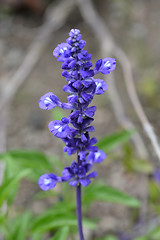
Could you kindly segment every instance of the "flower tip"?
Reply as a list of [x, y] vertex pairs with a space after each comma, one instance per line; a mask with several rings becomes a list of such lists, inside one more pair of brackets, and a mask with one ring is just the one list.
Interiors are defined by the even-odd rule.
[[[55, 187], [57, 182], [57, 178], [56, 175], [52, 174], [44, 174], [39, 178], [38, 183], [40, 187], [43, 191], [46, 191]], [[50, 176], [50, 175], [54, 175], [55, 176]]]
[[60, 106], [61, 104], [61, 103], [58, 98], [58, 97], [51, 92], [47, 93], [45, 95], [40, 98], [39, 103], [39, 107], [44, 110], [48, 110], [52, 109], [57, 106]]

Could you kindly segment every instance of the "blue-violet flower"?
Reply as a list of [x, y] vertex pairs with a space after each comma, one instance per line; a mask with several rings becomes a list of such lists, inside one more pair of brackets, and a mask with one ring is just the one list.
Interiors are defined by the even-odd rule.
[[95, 67], [91, 69], [93, 65], [91, 61], [92, 56], [85, 50], [83, 50], [86, 42], [81, 39], [80, 29], [71, 29], [69, 36], [65, 43], [58, 44], [53, 53], [59, 62], [62, 62], [62, 76], [66, 78], [67, 84], [63, 87], [63, 91], [69, 94], [67, 98], [68, 102], [66, 103], [62, 103], [57, 96], [50, 92], [41, 97], [39, 101], [39, 107], [44, 110], [49, 110], [58, 107], [72, 110], [68, 118], [65, 117], [60, 120], [52, 121], [49, 124], [49, 129], [56, 137], [61, 138], [65, 145], [64, 150], [69, 156], [77, 152], [77, 162], [73, 161], [69, 167], [65, 167], [60, 178], [53, 173], [42, 175], [39, 179], [39, 185], [41, 189], [45, 191], [54, 188], [57, 182], [63, 182], [68, 181], [69, 185], [75, 187], [79, 184], [85, 187], [91, 182], [90, 178], [95, 178], [98, 174], [94, 171], [89, 173], [95, 163], [100, 163], [106, 158], [106, 154], [96, 146], [94, 146], [97, 141], [96, 137], [90, 138], [89, 132], [94, 132], [94, 127], [90, 125], [94, 119], [94, 115], [96, 111], [96, 106], [89, 106], [95, 95], [102, 95], [108, 88], [108, 86], [103, 79], [95, 79], [94, 76], [99, 73], [108, 74], [116, 68], [116, 62], [114, 58], [108, 58], [100, 59], [96, 62]]

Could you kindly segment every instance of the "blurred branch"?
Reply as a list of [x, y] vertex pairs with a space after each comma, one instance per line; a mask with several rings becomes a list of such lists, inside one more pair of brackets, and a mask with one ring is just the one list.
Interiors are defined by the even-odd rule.
[[[137, 128], [135, 126], [127, 116], [126, 116], [123, 104], [122, 103], [121, 99], [116, 87], [115, 82], [114, 72], [112, 72], [109, 76], [105, 76], [106, 81], [107, 80], [110, 79], [109, 84], [111, 91], [108, 92], [112, 107], [117, 121], [124, 129], [129, 130]], [[148, 153], [143, 141], [141, 137], [138, 132], [131, 137], [133, 138], [131, 138], [135, 146], [137, 152], [141, 159], [146, 159], [148, 158]]]
[[74, 5], [74, 0], [63, 0], [56, 6], [51, 7], [50, 5], [47, 11], [48, 15], [46, 16], [46, 20], [42, 26], [40, 28], [38, 33], [30, 47], [21, 65], [10, 80], [8, 82], [7, 86], [2, 89], [2, 94], [0, 104], [0, 112], [4, 107], [4, 105], [8, 104], [12, 99], [20, 87], [23, 83], [28, 77], [37, 63], [40, 57], [50, 38], [52, 32], [53, 32], [59, 29], [65, 22], [65, 20]]
[[[80, 5], [81, 12], [84, 18], [91, 26], [95, 34], [99, 39], [101, 43], [101, 48], [102, 54], [104, 57], [108, 54], [113, 54], [113, 42], [114, 42], [112, 37], [101, 18], [98, 15], [91, 2], [92, 1], [86, 1], [84, 5], [83, 0], [79, 0], [79, 7]], [[114, 74], [113, 71], [110, 75], [105, 77], [106, 79], [110, 78], [111, 81], [109, 83], [112, 90], [113, 91], [109, 91], [109, 95], [112, 105], [114, 113], [118, 122], [122, 126], [127, 130], [135, 128], [134, 124], [132, 123], [130, 119], [126, 117], [124, 108], [120, 97], [115, 84]], [[146, 159], [144, 158], [148, 158], [148, 153], [146, 148], [140, 135], [137, 133], [132, 136], [132, 140], [140, 157]]]
[[[49, 6], [49, 9], [46, 10], [45, 22], [40, 28], [38, 33], [30, 47], [21, 65], [10, 80], [5, 81], [9, 83], [1, 90], [0, 103], [0, 113], [1, 111], [0, 120], [0, 152], [6, 151], [7, 126], [6, 128], [7, 120], [7, 110], [13, 98], [21, 86], [24, 82], [29, 76], [32, 71], [40, 58], [49, 40], [52, 33], [60, 28], [65, 22], [65, 20], [72, 9], [74, 5], [74, 0], [63, 0], [56, 6]], [[2, 160], [0, 163], [0, 185], [2, 184], [4, 172], [5, 165]], [[6, 204], [4, 204], [1, 211], [5, 212], [7, 208]]]
[[127, 56], [122, 49], [118, 46], [116, 44], [109, 30], [104, 22], [99, 16], [93, 5], [91, 0], [77, 0], [81, 13], [86, 22], [90, 25], [94, 32], [97, 37], [101, 43], [101, 47], [102, 53], [107, 52], [112, 54], [117, 59], [118, 59], [123, 71], [125, 82], [127, 88], [128, 94], [134, 108], [141, 123], [143, 127], [145, 132], [150, 140], [155, 151], [156, 155], [160, 161], [160, 148], [158, 144], [157, 138], [154, 132], [154, 130], [152, 126], [149, 122], [144, 112], [139, 100], [135, 89], [132, 71], [130, 62]]

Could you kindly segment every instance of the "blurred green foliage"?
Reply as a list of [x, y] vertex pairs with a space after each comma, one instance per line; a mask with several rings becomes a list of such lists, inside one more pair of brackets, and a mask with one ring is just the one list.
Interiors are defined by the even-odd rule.
[[[30, 181], [37, 183], [39, 177], [46, 172], [61, 172], [64, 167], [61, 161], [60, 161], [56, 155], [48, 156], [39, 151], [19, 149], [21, 150], [16, 150], [8, 151], [0, 155], [0, 160], [5, 162], [5, 169], [3, 183], [0, 189], [0, 201], [1, 207], [6, 202], [8, 206], [8, 209], [6, 213], [0, 212], [0, 233], [3, 234], [5, 240], [26, 240], [29, 236], [31, 240], [42, 239], [45, 234], [48, 233], [52, 236], [49, 240], [53, 239], [57, 239], [61, 240], [66, 239], [69, 234], [77, 232], [77, 222], [75, 212], [75, 200], [74, 191], [66, 184], [62, 184], [62, 188], [61, 192], [51, 191], [47, 192], [39, 191], [35, 196], [35, 198], [42, 199], [44, 202], [46, 198], [50, 197], [54, 198], [54, 204], [41, 213], [41, 211], [37, 216], [30, 211], [24, 209], [20, 212], [15, 210], [14, 203], [17, 196], [20, 182], [24, 177]], [[83, 190], [83, 208], [86, 209], [90, 206], [93, 201], [101, 201], [117, 203], [136, 208], [140, 206], [140, 202], [136, 199], [115, 188], [108, 186], [97, 180], [88, 187]], [[121, 132], [105, 138], [100, 141], [100, 144], [105, 150], [109, 151], [113, 149], [129, 139], [132, 133], [131, 132], [121, 131]], [[96, 221], [86, 218], [83, 219], [83, 224], [89, 228], [95, 229], [97, 225]], [[13, 216], [11, 213], [14, 209], [15, 213]], [[62, 114], [58, 112], [60, 119]], [[59, 116], [53, 116], [57, 118]]]
[[[3, 182], [0, 188], [0, 204], [1, 206], [6, 202], [8, 206], [7, 212], [3, 213], [3, 211], [0, 212], [0, 232], [3, 236], [4, 240], [27, 240], [28, 238], [32, 240], [42, 240], [46, 235], [48, 240], [65, 240], [77, 231], [77, 223], [75, 211], [76, 207], [74, 190], [67, 184], [61, 184], [61, 187], [59, 191], [51, 191], [45, 192], [40, 190], [34, 195], [34, 199], [44, 201], [47, 199], [53, 199], [53, 203], [47, 208], [43, 212], [39, 211], [39, 214], [35, 214], [30, 210], [23, 209], [18, 210], [14, 204], [16, 197], [17, 199], [19, 186], [22, 178], [26, 179], [33, 182], [37, 185], [38, 178], [43, 174], [47, 172], [55, 172], [60, 175], [64, 167], [63, 163], [58, 158], [56, 155], [49, 156], [37, 150], [27, 150], [22, 149], [16, 150], [8, 151], [0, 155], [0, 161], [5, 161], [5, 169]], [[100, 201], [126, 205], [135, 209], [141, 206], [138, 200], [115, 188], [107, 185], [98, 179], [91, 183], [87, 188], [83, 188], [82, 200], [84, 213], [88, 210], [93, 201]], [[147, 173], [152, 171], [149, 164], [141, 160], [135, 161], [131, 150], [128, 144], [125, 144], [134, 132], [135, 131], [123, 131], [104, 138], [99, 141], [98, 146], [105, 151], [108, 152], [123, 144], [124, 148], [124, 160], [122, 162], [128, 171], [141, 171]], [[156, 186], [153, 189], [154, 182], [150, 182], [150, 200], [152, 204], [157, 203], [158, 194]], [[83, 224], [87, 227], [93, 229], [97, 229], [97, 221], [83, 217]], [[153, 235], [154, 236], [153, 240], [158, 240], [159, 228], [158, 228], [145, 236], [135, 240], [149, 240], [149, 236]], [[117, 240], [116, 236], [110, 235], [97, 240]], [[127, 159], [131, 159], [131, 163], [127, 163]], [[61, 113], [58, 113], [58, 114], [61, 119]], [[56, 118], [59, 116], [53, 116]]]

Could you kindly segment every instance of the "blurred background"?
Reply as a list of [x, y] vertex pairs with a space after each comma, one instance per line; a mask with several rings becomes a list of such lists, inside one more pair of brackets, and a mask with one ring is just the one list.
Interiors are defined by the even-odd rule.
[[[57, 44], [65, 41], [71, 28], [79, 28], [83, 39], [87, 42], [85, 48], [88, 52], [92, 54], [94, 63], [101, 57], [100, 44], [91, 28], [84, 20], [77, 5], [69, 11], [67, 7], [68, 14], [60, 25], [58, 24], [47, 37], [47, 44], [43, 44], [43, 48], [34, 67], [22, 82], [6, 105], [1, 106], [1, 138], [0, 142], [2, 151], [20, 149], [39, 150], [47, 154], [53, 154], [63, 159], [62, 146], [60, 140], [51, 135], [48, 129], [48, 123], [59, 114], [67, 114], [58, 112], [42, 111], [38, 105], [38, 101], [41, 96], [50, 91], [57, 95], [65, 103], [67, 95], [61, 90], [65, 82], [61, 74], [61, 64], [53, 57], [52, 53]], [[129, 58], [133, 73], [135, 87], [144, 110], [158, 137], [160, 134], [160, 69], [159, 65], [160, 59], [160, 0], [94, 0], [93, 3], [97, 11], [110, 31], [116, 43], [126, 54]], [[39, 33], [43, 31], [43, 27], [60, 1], [48, 0], [0, 0], [0, 95], [2, 103], [5, 98], [3, 92], [11, 82], [12, 78], [21, 65], [29, 51], [30, 47], [36, 42], [36, 38], [41, 37]], [[101, 165], [97, 166], [99, 178], [104, 182], [125, 192], [145, 202], [149, 195], [148, 180], [152, 179], [154, 170], [158, 168], [159, 164], [150, 142], [144, 133], [142, 127], [128, 96], [123, 74], [117, 58], [117, 68], [115, 72], [115, 82], [126, 113], [140, 133], [148, 151], [147, 159], [141, 159], [131, 141], [127, 141], [110, 152], [107, 159]], [[98, 202], [92, 204], [90, 210], [85, 213], [91, 218], [100, 219], [98, 229], [89, 231], [92, 238], [102, 237], [107, 233], [116, 234], [119, 238], [128, 240], [133, 238], [123, 238], [124, 233], [132, 236], [134, 223], [143, 215], [145, 223], [141, 223], [142, 228], [147, 225], [150, 220], [155, 220], [155, 216], [160, 209], [157, 210], [160, 198], [156, 197], [153, 209], [147, 205], [139, 210], [131, 209], [124, 206]], [[94, 124], [96, 130], [95, 135], [99, 140], [109, 135], [122, 131], [122, 127], [117, 121], [107, 92], [102, 97], [97, 96], [95, 102], [97, 109]], [[23, 180], [20, 185], [20, 189], [14, 201], [14, 212], [27, 208], [37, 214], [51, 204], [53, 198], [34, 200], [34, 194], [40, 191], [37, 185], [27, 180]], [[113, 92], [108, 79], [109, 91]], [[2, 118], [5, 110], [7, 118]], [[159, 190], [157, 185], [156, 192], [158, 196]]]

